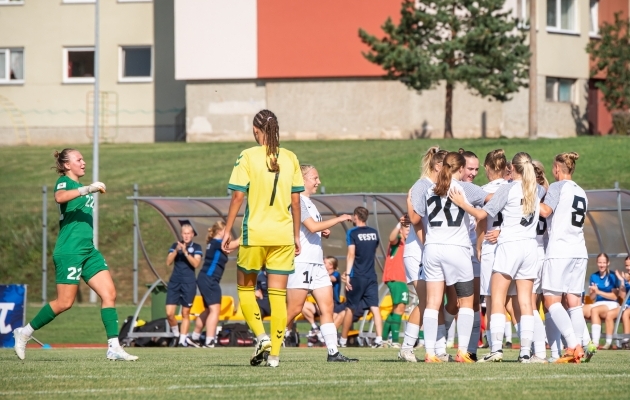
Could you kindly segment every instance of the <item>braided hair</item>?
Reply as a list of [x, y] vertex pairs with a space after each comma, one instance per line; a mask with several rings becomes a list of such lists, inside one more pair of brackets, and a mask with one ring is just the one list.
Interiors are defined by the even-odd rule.
[[265, 109], [260, 111], [254, 116], [253, 123], [254, 127], [260, 129], [265, 135], [265, 143], [267, 150], [266, 154], [269, 160], [269, 164], [267, 166], [270, 172], [279, 172], [280, 170], [277, 160], [280, 142], [279, 137], [279, 126], [277, 118], [273, 112]]

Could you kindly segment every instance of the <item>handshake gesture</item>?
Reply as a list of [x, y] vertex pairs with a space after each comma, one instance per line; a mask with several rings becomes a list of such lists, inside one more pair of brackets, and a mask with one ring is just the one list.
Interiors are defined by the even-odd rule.
[[81, 196], [84, 196], [91, 193], [97, 193], [95, 192], [105, 193], [106, 191], [106, 187], [104, 183], [100, 182], [95, 182], [87, 186], [83, 186], [78, 189]]

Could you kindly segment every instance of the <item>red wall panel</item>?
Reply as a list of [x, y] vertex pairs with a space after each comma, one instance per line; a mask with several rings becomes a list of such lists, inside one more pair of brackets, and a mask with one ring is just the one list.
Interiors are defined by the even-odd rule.
[[362, 28], [378, 37], [384, 36], [380, 27], [389, 16], [398, 22], [401, 0], [322, 0], [314, 1], [292, 0], [259, 0], [257, 4], [258, 21], [258, 77], [263, 78], [336, 77], [363, 76], [380, 76], [385, 74], [379, 66], [369, 63], [360, 52], [368, 50], [358, 37], [358, 29]]

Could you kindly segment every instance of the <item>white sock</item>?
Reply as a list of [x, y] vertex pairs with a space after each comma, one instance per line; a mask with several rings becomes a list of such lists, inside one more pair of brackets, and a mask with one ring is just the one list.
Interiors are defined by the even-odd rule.
[[564, 308], [561, 303], [553, 303], [549, 308], [549, 313], [555, 324], [558, 329], [566, 341], [567, 347], [574, 348], [580, 343], [577, 339], [572, 323], [572, 321], [567, 312]]
[[28, 324], [22, 328], [21, 332], [24, 336], [25, 335], [30, 338], [32, 335], [34, 331], [34, 330], [30, 324], [30, 323]]
[[551, 317], [549, 311], [545, 315], [545, 328], [549, 345], [551, 349], [551, 354], [552, 358], [559, 358], [562, 351], [562, 342], [561, 335], [560, 331], [556, 327], [555, 323]]
[[535, 324], [533, 315], [522, 315], [520, 323], [520, 340], [521, 344], [520, 351], [520, 356], [531, 356], [531, 347], [533, 339], [534, 333], [534, 326]]
[[120, 347], [119, 339], [117, 337], [115, 338], [108, 339], [108, 347], [111, 348], [115, 348]]
[[[446, 341], [449, 343], [454, 343], [454, 341], [456, 334], [456, 328], [457, 324], [453, 322], [455, 321], [454, 316], [450, 316], [454, 319], [452, 321], [451, 319], [451, 324], [445, 323], [446, 335]], [[444, 313], [447, 314], [447, 312]]]
[[444, 313], [445, 325], [447, 332], [450, 328], [455, 318], [455, 315], [450, 314], [446, 309], [444, 309]]
[[545, 333], [545, 325], [544, 325], [538, 310], [534, 310], [533, 314], [534, 318], [534, 334], [533, 332], [534, 349], [535, 355], [540, 358], [546, 358]]
[[605, 344], [607, 345], [611, 345], [612, 343], [613, 338], [612, 335], [606, 335], [606, 339]]
[[[195, 341], [199, 340], [199, 339], [201, 335], [201, 333], [198, 333], [193, 331], [192, 336], [192, 340], [196, 340]], [[209, 337], [212, 335], [207, 335], [207, 337]]]
[[347, 344], [347, 338], [340, 337], [339, 340], [339, 344], [342, 345], [342, 346]]
[[[591, 340], [590, 332], [589, 331], [587, 325], [585, 321], [584, 327], [584, 331], [582, 341], [583, 346], [586, 346]], [[596, 347], [598, 344], [596, 341], [595, 343]], [[601, 333], [601, 328], [600, 331]]]
[[382, 337], [380, 336], [376, 336], [374, 341], [376, 345], [377, 344], [381, 344], [382, 342]]
[[419, 325], [411, 323], [407, 323], [405, 330], [404, 335], [403, 343], [401, 347], [403, 349], [412, 349], [415, 345], [418, 338], [420, 329]]
[[504, 323], [504, 334], [506, 342], [512, 342], [512, 325], [511, 321], [507, 321], [505, 322]]
[[319, 328], [315, 322], [314, 321], [311, 325], [312, 329], [315, 330], [319, 329]]
[[491, 345], [491, 351], [494, 352], [502, 349], [503, 341], [503, 337], [505, 333], [505, 328], [506, 324], [505, 320], [506, 318], [505, 314], [501, 313], [492, 314], [490, 320], [490, 327], [492, 340]]
[[187, 345], [186, 340], [187, 335], [185, 334], [180, 334], [179, 341], [180, 345], [181, 344]]
[[601, 332], [601, 325], [599, 324], [592, 324], [591, 328], [592, 334], [592, 340], [595, 345], [598, 346], [600, 342]]
[[334, 323], [326, 323], [322, 324], [320, 329], [327, 347], [329, 355], [333, 355], [338, 352], [337, 343], [337, 331], [336, 327]]
[[[474, 313], [473, 309], [469, 308], [460, 308], [458, 317], [457, 321], [458, 343], [458, 348], [467, 352], [470, 344], [474, 321]], [[476, 349], [476, 342], [475, 347]]]
[[174, 335], [174, 336], [178, 337], [180, 334], [179, 330], [179, 326], [177, 325], [170, 327], [171, 331]]
[[517, 337], [520, 337], [520, 325], [518, 322], [514, 324], [514, 330], [516, 333]]
[[435, 347], [435, 353], [439, 355], [447, 353], [446, 352], [446, 330], [445, 325], [438, 325], [438, 332]]
[[583, 344], [584, 332], [586, 329], [586, 324], [583, 313], [583, 306], [578, 306], [569, 309], [568, 311], [578, 343]]
[[207, 335], [205, 339], [205, 344], [208, 345], [213, 341], [214, 341], [215, 337], [211, 335]]
[[426, 308], [423, 315], [424, 326], [425, 342], [425, 346], [426, 354], [431, 355], [435, 355], [435, 346], [437, 338], [438, 324], [438, 318], [439, 312], [437, 310], [430, 309]]
[[492, 340], [491, 331], [488, 324], [488, 326], [486, 328], [485, 334], [486, 338], [486, 342], [490, 347]]
[[476, 311], [475, 310], [474, 315], [471, 335], [468, 347], [468, 352], [473, 354], [477, 353], [478, 342], [480, 337], [481, 325], [481, 319], [480, 312]]

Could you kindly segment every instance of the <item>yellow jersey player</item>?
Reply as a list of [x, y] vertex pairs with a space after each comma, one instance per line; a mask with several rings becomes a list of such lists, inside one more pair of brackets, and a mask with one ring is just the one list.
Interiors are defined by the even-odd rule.
[[26, 327], [14, 329], [15, 351], [20, 359], [25, 359], [25, 347], [34, 332], [54, 320], [56, 316], [71, 308], [77, 295], [81, 278], [101, 297], [101, 316], [107, 336], [108, 342], [107, 358], [111, 360], [136, 361], [138, 357], [130, 355], [123, 350], [118, 341], [118, 319], [115, 307], [116, 291], [110, 272], [103, 256], [93, 245], [93, 222], [92, 213], [94, 205], [94, 193], [98, 192], [105, 193], [105, 185], [101, 182], [95, 182], [87, 186], [80, 185], [79, 179], [85, 175], [85, 162], [80, 152], [73, 149], [65, 149], [60, 152], [55, 152], [56, 164], [54, 168], [61, 175], [55, 184], [54, 195], [60, 211], [60, 229], [53, 255], [53, 261], [55, 265], [57, 290], [57, 298], [43, 307]]
[[[288, 277], [294, 270], [294, 257], [300, 253], [300, 229], [301, 219], [300, 192], [304, 192], [304, 184], [298, 160], [294, 153], [279, 147], [279, 127], [277, 118], [270, 110], [263, 110], [255, 115], [253, 122], [253, 133], [258, 146], [244, 150], [237, 158], [227, 187], [233, 191], [222, 244], [224, 252], [229, 253], [230, 232], [242, 203], [246, 200], [240, 245], [237, 261], [237, 287], [241, 309], [249, 326], [257, 337], [257, 344], [250, 361], [251, 366], [261, 365], [266, 358], [266, 366], [277, 367], [287, 319], [286, 292]], [[271, 338], [266, 334], [254, 292], [257, 274], [264, 264], [268, 274], [268, 291], [271, 310]]]

